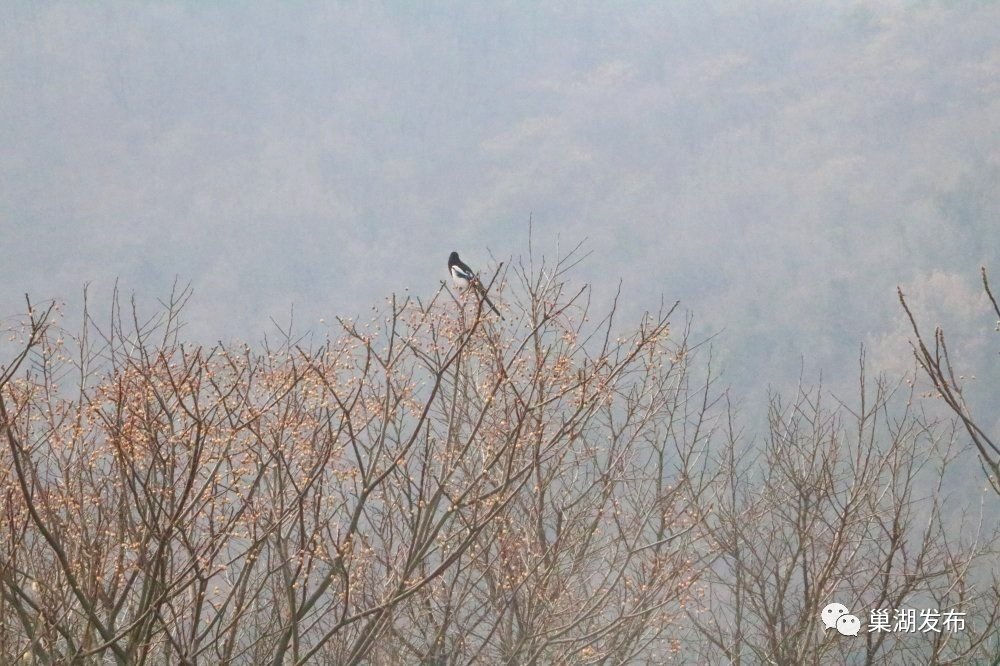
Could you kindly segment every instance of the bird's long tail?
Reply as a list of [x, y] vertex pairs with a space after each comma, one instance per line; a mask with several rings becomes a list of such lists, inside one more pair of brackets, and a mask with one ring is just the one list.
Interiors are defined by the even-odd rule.
[[494, 313], [502, 319], [503, 318], [499, 311], [492, 302], [487, 295], [485, 289], [481, 283], [476, 279], [475, 285], [479, 294], [485, 303], [491, 308]]

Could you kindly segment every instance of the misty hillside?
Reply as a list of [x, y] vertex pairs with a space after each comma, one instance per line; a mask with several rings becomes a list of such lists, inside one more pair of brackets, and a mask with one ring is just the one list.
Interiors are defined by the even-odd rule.
[[797, 380], [804, 359], [806, 374], [840, 382], [864, 341], [877, 364], [898, 373], [910, 369], [907, 333], [893, 289], [902, 284], [927, 324], [944, 321], [973, 348], [992, 327], [976, 280], [983, 263], [1000, 273], [998, 233], [1000, 7], [993, 3], [742, 3], [678, 6], [561, 3], [476, 6], [445, 2], [418, 9], [396, 4], [363, 7], [68, 4], [4, 7], [0, 30], [0, 219], [4, 241], [2, 315], [18, 311], [23, 293], [77, 303], [85, 281], [98, 299], [114, 282], [151, 303], [176, 277], [195, 286], [188, 333], [202, 339], [257, 338], [291, 313], [302, 330], [323, 330], [320, 318], [361, 313], [390, 293], [432, 294], [446, 274], [445, 257], [453, 249], [482, 271], [526, 253], [530, 217], [536, 247], [571, 246], [584, 239], [593, 254], [579, 269], [607, 300], [622, 280], [625, 306], [637, 312], [679, 298], [704, 334], [724, 330], [716, 345], [728, 381], [752, 393]]

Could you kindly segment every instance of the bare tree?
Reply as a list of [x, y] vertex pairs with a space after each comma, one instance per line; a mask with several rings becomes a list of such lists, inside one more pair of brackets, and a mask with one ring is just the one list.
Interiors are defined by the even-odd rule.
[[[659, 663], [674, 655], [717, 663], [961, 663], [997, 654], [997, 582], [989, 576], [997, 540], [976, 516], [949, 501], [947, 490], [959, 427], [913, 412], [911, 397], [881, 378], [871, 384], [862, 371], [858, 401], [850, 405], [803, 388], [788, 405], [775, 395], [764, 442], [745, 439], [686, 325], [674, 329], [672, 306], [624, 331], [614, 319], [617, 304], [593, 318], [586, 288], [570, 288], [567, 276], [578, 257], [572, 252], [552, 265], [527, 263], [496, 272], [488, 287], [505, 312], [499, 321], [474, 294], [454, 296], [444, 286], [429, 303], [393, 300], [367, 324], [338, 320], [337, 333], [316, 344], [285, 330], [277, 344], [201, 347], [183, 343], [180, 315], [191, 291], [178, 288], [151, 319], [113, 298], [110, 320], [101, 324], [85, 309], [83, 332], [74, 338], [59, 329], [55, 308], [32, 308], [11, 329], [20, 345], [0, 373], [0, 530], [0, 661], [44, 663], [428, 663]], [[908, 636], [873, 630], [855, 638], [822, 631], [818, 613], [832, 600], [858, 611], [923, 606], [965, 612], [965, 630]]]
[[[690, 612], [699, 656], [709, 663], [827, 664], [972, 663], [997, 655], [998, 589], [995, 570], [997, 535], [983, 526], [984, 508], [977, 515], [947, 501], [957, 432], [954, 424], [929, 422], [913, 410], [912, 396], [883, 379], [866, 380], [862, 353], [858, 399], [850, 404], [829, 398], [821, 389], [801, 389], [791, 402], [772, 396], [766, 441], [747, 443], [733, 427], [728, 443], [717, 456], [724, 475], [717, 494], [716, 509], [703, 525], [720, 552], [702, 581], [708, 586], [705, 605]], [[951, 632], [937, 621], [936, 630], [871, 624], [872, 612], [885, 613], [890, 624], [906, 609], [963, 613], [964, 628]], [[844, 636], [820, 623], [823, 607], [836, 601], [858, 616], [862, 632], [857, 636]]]
[[[982, 426], [972, 413], [963, 394], [962, 377], [956, 377], [948, 350], [943, 329], [939, 326], [935, 328], [933, 339], [933, 351], [928, 346], [918, 327], [915, 319], [907, 304], [902, 290], [897, 288], [898, 297], [912, 327], [915, 339], [912, 345], [917, 362], [933, 385], [935, 393], [960, 420], [978, 452], [983, 471], [994, 491], [1000, 496], [1000, 444]], [[985, 266], [980, 268], [983, 288], [997, 317], [997, 330], [1000, 330], [1000, 308], [991, 290]]]
[[573, 253], [552, 265], [518, 265], [513, 285], [500, 270], [490, 287], [504, 305], [506, 320], [494, 319], [474, 296], [454, 297], [444, 288], [428, 303], [395, 300], [367, 324], [339, 320], [339, 333], [315, 345], [286, 333], [278, 345], [198, 347], [183, 343], [180, 313], [191, 291], [177, 288], [153, 319], [113, 303], [110, 321], [102, 325], [87, 311], [83, 332], [74, 339], [59, 329], [51, 311], [31, 310], [15, 330], [25, 337], [0, 377], [0, 502], [5, 540], [0, 552], [0, 661], [154, 663], [593, 663], [656, 662], [679, 647], [682, 617], [712, 547], [700, 540], [704, 493], [711, 481], [704, 453], [715, 430], [711, 375], [692, 371], [697, 349], [669, 325], [673, 307], [645, 317], [632, 332], [619, 333], [614, 306], [592, 325], [587, 288], [569, 290], [565, 276], [576, 260]]

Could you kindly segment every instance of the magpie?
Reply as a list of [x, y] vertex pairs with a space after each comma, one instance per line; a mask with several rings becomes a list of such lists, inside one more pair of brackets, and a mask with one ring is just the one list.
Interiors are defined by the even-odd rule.
[[485, 288], [470, 267], [460, 260], [458, 253], [454, 251], [449, 255], [448, 266], [454, 283], [459, 289], [465, 291], [471, 284], [483, 300], [497, 315], [502, 317], [497, 309], [487, 296]]

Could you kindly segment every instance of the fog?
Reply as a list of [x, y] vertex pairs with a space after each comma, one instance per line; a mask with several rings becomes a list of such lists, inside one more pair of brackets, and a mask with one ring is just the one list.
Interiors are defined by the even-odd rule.
[[176, 277], [196, 292], [186, 314], [189, 335], [196, 340], [256, 340], [293, 311], [297, 328], [322, 331], [335, 315], [361, 315], [393, 293], [428, 297], [439, 287], [451, 249], [482, 271], [527, 253], [530, 218], [535, 244], [549, 255], [584, 240], [591, 253], [572, 278], [594, 284], [598, 304], [608, 302], [621, 281], [626, 316], [679, 298], [703, 335], [721, 332], [714, 345], [726, 380], [751, 397], [806, 375], [853, 382], [860, 344], [878, 367], [899, 374], [913, 365], [895, 287], [901, 284], [922, 321], [947, 323], [969, 365], [996, 358], [991, 319], [978, 283], [981, 264], [1000, 274], [997, 212], [1000, 208], [1000, 4], [859, 2], [367, 4], [112, 3], [7, 4], [0, 12], [0, 222], [2, 238], [0, 317], [20, 312], [25, 291], [36, 301], [58, 298], [77, 311], [87, 282], [97, 308], [108, 302], [114, 284], [146, 305], [167, 294]]

